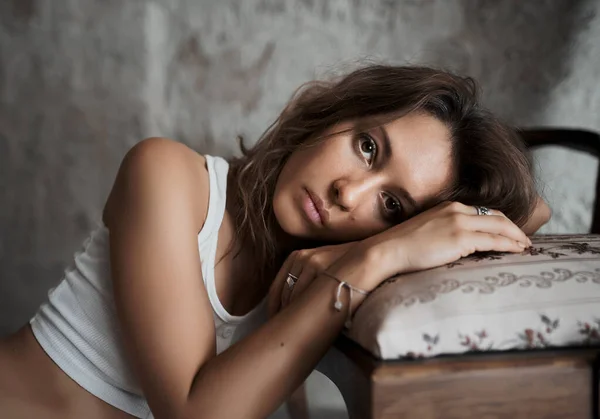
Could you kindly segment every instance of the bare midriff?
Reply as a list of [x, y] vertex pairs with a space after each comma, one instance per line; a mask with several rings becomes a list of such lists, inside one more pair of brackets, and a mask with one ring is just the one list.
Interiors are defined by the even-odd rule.
[[38, 343], [33, 334], [28, 323], [13, 334], [0, 340], [0, 416], [4, 419], [38, 418], [51, 419], [77, 419], [85, 417], [87, 419], [129, 419], [134, 417], [112, 406], [90, 393], [74, 381], [55, 364]]

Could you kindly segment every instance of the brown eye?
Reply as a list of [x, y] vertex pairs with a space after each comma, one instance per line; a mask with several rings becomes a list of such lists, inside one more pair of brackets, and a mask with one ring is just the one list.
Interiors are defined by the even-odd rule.
[[384, 214], [387, 219], [393, 221], [398, 219], [401, 214], [402, 209], [399, 200], [391, 196], [384, 194], [383, 197], [383, 204]]
[[359, 140], [359, 149], [362, 155], [367, 161], [370, 165], [376, 157], [377, 149], [377, 145], [370, 135], [366, 134], [361, 134]]

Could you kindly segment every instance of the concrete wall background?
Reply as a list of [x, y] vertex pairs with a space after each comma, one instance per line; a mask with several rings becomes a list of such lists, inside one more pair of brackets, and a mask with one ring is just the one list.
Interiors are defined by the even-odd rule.
[[[304, 81], [354, 67], [361, 60], [383, 60], [394, 63], [415, 63], [442, 66], [472, 75], [483, 85], [485, 103], [507, 120], [522, 126], [553, 125], [600, 129], [600, 2], [596, 0], [421, 0], [216, 0], [64, 0], [56, 3], [33, 0], [5, 0], [0, 3], [0, 269], [0, 337], [28, 320], [97, 220], [125, 150], [147, 135], [163, 135], [183, 141], [202, 152], [228, 156], [235, 152], [237, 133], [254, 142], [283, 106], [294, 89]], [[587, 156], [551, 149], [537, 152], [541, 188], [554, 210], [554, 218], [544, 232], [585, 232], [589, 226], [597, 161]]]

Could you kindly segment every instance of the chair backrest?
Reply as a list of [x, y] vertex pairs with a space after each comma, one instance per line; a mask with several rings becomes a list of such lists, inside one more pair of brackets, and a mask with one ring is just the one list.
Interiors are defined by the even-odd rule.
[[[542, 146], [553, 145], [586, 152], [600, 159], [600, 134], [593, 132], [584, 130], [572, 129], [558, 129], [544, 128], [542, 129], [526, 129], [520, 130], [520, 134], [529, 148], [536, 148]], [[596, 190], [594, 200], [592, 220], [592, 224], [590, 233], [596, 234], [600, 234], [600, 168], [596, 176]]]

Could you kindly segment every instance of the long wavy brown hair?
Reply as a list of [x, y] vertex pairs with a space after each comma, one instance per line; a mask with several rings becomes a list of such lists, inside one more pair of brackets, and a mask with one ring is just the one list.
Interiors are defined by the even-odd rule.
[[412, 112], [425, 112], [446, 124], [451, 134], [453, 163], [455, 176], [453, 186], [441, 193], [436, 203], [446, 200], [458, 201], [468, 205], [481, 205], [500, 210], [519, 226], [523, 226], [533, 212], [537, 195], [525, 146], [514, 128], [502, 122], [479, 104], [477, 83], [472, 79], [432, 68], [412, 66], [369, 65], [334, 80], [309, 82], [298, 89], [286, 107], [253, 147], [247, 149], [241, 142], [242, 156], [231, 160], [228, 181], [230, 203], [228, 207], [232, 215], [237, 233], [237, 243], [253, 251], [253, 259], [260, 262], [256, 274], [261, 280], [270, 282], [289, 249], [283, 249], [277, 238], [278, 226], [272, 205], [276, 181], [289, 156], [300, 147], [313, 143], [315, 139], [327, 141], [319, 135], [337, 123], [372, 117], [377, 124], [384, 124]]

